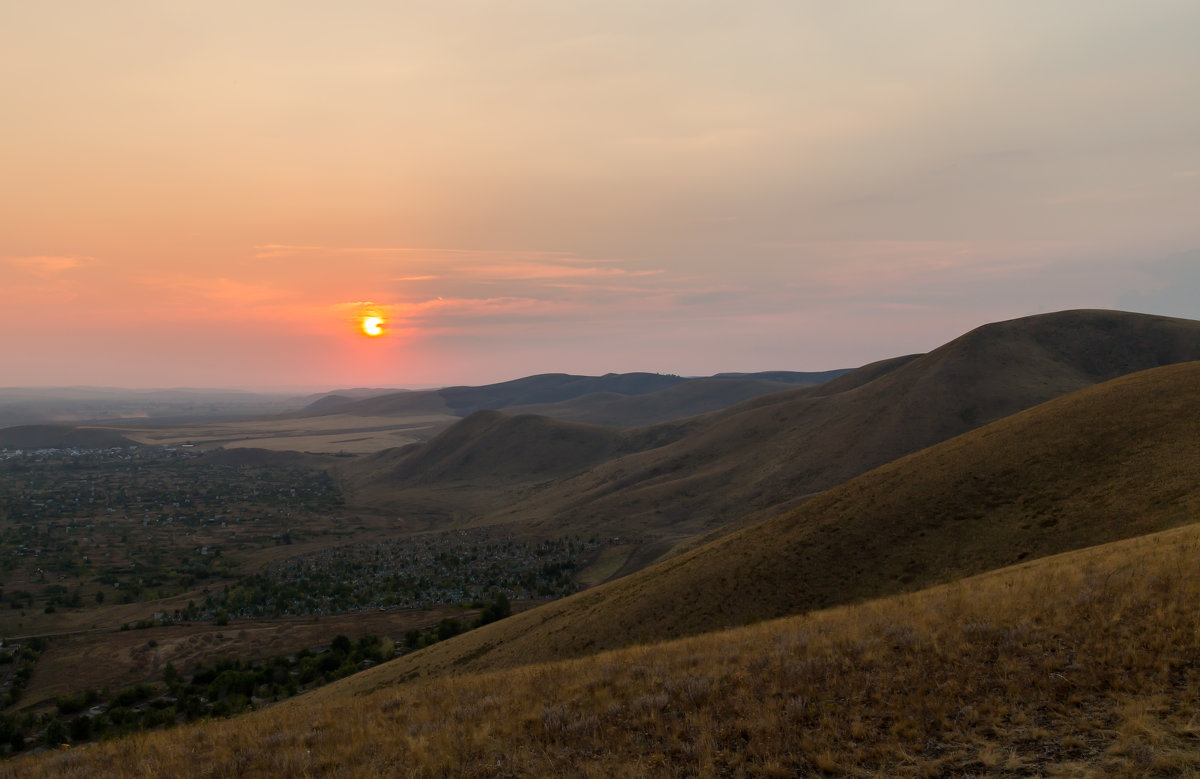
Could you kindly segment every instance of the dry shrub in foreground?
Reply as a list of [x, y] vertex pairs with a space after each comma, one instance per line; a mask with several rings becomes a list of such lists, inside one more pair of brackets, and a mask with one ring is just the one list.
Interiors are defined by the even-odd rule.
[[1200, 772], [1200, 569], [1195, 564], [1200, 527], [1190, 527], [1055, 557], [922, 592], [668, 643], [611, 652], [585, 659], [430, 681], [312, 706], [303, 698], [254, 715], [73, 750], [29, 756], [0, 767], [2, 776], [277, 776], [738, 775], [961, 776], [984, 775], [1179, 775]]

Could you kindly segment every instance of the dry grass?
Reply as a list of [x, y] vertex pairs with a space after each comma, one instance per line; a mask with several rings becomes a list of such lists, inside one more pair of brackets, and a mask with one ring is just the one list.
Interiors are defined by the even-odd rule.
[[591, 654], [602, 650], [679, 637], [930, 586], [1019, 562], [1185, 524], [1200, 519], [1200, 391], [1200, 362], [1150, 370], [1064, 397], [882, 467], [814, 498], [798, 509], [621, 579], [484, 628], [363, 676], [363, 682], [386, 684], [415, 675], [487, 670]]
[[21, 759], [0, 767], [3, 776], [97, 776], [116, 775], [289, 776], [726, 775], [971, 776], [975, 775], [1170, 776], [1200, 772], [1200, 639], [1199, 526], [1193, 526], [1038, 561], [922, 592], [663, 644], [490, 674], [444, 678], [355, 696], [345, 683], [244, 718]]
[[287, 415], [267, 418], [196, 422], [172, 425], [142, 425], [126, 423], [108, 428], [138, 442], [150, 445], [176, 445], [189, 441], [207, 448], [222, 446], [227, 448], [246, 447], [285, 451], [370, 453], [427, 439], [459, 420], [451, 414], [417, 411], [405, 416], [362, 416], [343, 414], [306, 417]]

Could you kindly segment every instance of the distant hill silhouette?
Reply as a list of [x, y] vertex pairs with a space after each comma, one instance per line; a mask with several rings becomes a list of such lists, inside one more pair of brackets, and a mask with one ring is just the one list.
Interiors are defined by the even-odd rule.
[[[524, 413], [545, 415], [559, 419], [622, 427], [643, 426], [720, 410], [749, 399], [799, 386], [810, 386], [816, 382], [770, 380], [747, 377], [718, 377], [694, 379], [654, 392], [634, 395], [623, 395], [612, 393], [593, 393], [556, 403], [515, 406], [504, 409], [507, 413]], [[843, 371], [828, 373], [842, 375]]]
[[466, 416], [476, 411], [502, 409], [510, 406], [557, 402], [596, 392], [611, 392], [623, 395], [640, 394], [665, 388], [688, 380], [681, 377], [647, 373], [610, 374], [598, 377], [563, 374], [542, 374], [494, 384], [479, 386], [454, 386], [435, 390], [398, 392], [350, 402], [335, 403], [322, 398], [306, 408], [306, 412], [321, 411], [362, 415], [384, 415], [410, 412], [417, 410]]
[[364, 416], [386, 416], [419, 413], [446, 413], [464, 417], [481, 410], [504, 410], [514, 414], [532, 413], [572, 421], [627, 427], [661, 422], [721, 409], [746, 399], [795, 386], [811, 386], [846, 374], [846, 369], [811, 373], [784, 371], [724, 375], [708, 378], [692, 378], [650, 373], [606, 374], [602, 376], [584, 376], [565, 374], [543, 374], [495, 384], [474, 387], [458, 386], [435, 390], [388, 393], [362, 399], [340, 392], [320, 397], [293, 416], [344, 414]]

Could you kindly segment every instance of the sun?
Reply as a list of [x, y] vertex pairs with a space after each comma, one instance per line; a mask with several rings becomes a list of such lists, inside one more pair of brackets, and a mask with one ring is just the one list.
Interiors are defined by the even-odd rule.
[[379, 316], [363, 316], [360, 321], [360, 326], [363, 334], [369, 337], [377, 337], [384, 334], [383, 326], [386, 320]]

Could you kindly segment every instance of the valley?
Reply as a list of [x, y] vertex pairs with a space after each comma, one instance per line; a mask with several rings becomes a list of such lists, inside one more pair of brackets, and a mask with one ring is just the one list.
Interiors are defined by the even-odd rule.
[[[273, 417], [0, 429], [11, 443], [0, 461], [0, 540], [4, 553], [0, 632], [8, 646], [6, 728], [15, 732], [0, 771], [55, 775], [181, 771], [174, 745], [247, 773], [323, 773], [340, 760], [366, 776], [402, 764], [413, 774], [476, 773], [826, 773], [906, 775], [1174, 771], [1197, 765], [1188, 747], [1189, 698], [1196, 684], [1188, 599], [1196, 587], [1185, 561], [1200, 526], [1200, 322], [1107, 311], [1069, 311], [985, 325], [927, 354], [903, 356], [842, 372], [686, 379], [650, 373], [579, 378], [556, 373], [485, 387], [324, 398]], [[107, 713], [121, 689], [144, 689], [124, 733], [198, 720], [200, 724], [59, 754], [21, 755], [66, 734], [73, 745], [123, 732]], [[74, 739], [61, 702], [85, 695], [108, 731]], [[219, 668], [247, 679], [244, 694], [211, 686]]]

